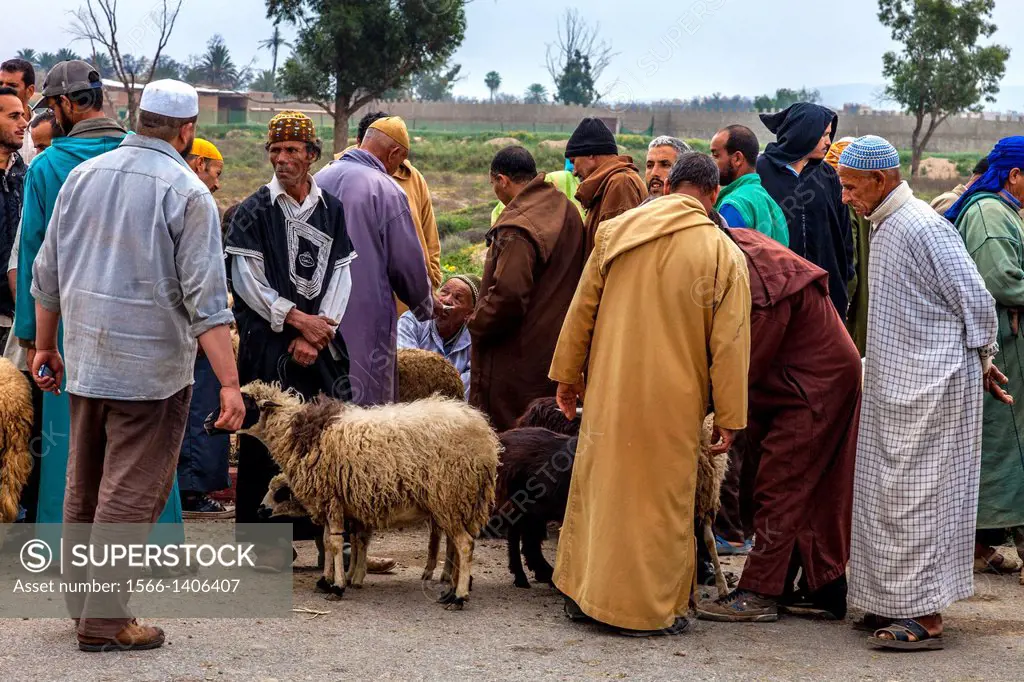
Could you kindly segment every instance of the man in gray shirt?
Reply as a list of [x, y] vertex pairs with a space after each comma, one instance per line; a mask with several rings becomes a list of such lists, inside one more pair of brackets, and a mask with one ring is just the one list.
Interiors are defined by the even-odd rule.
[[[136, 524], [143, 540], [169, 498], [188, 413], [197, 338], [221, 385], [219, 429], [237, 430], [245, 413], [227, 325], [234, 319], [229, 309], [217, 209], [209, 191], [182, 160], [195, 136], [199, 100], [194, 88], [182, 82], [166, 80], [148, 83], [141, 98], [138, 134], [126, 137], [117, 149], [85, 161], [72, 171], [60, 191], [42, 247], [34, 262], [31, 292], [36, 302], [36, 349], [31, 371], [41, 390], [57, 392], [66, 366], [57, 348], [57, 323], [63, 317], [71, 427], [64, 524], [95, 523], [86, 542], [112, 542], [105, 524]], [[85, 651], [148, 649], [162, 645], [163, 630], [136, 624], [127, 606], [129, 593], [116, 595], [68, 594], [65, 599], [73, 617], [79, 617], [78, 644]], [[113, 570], [94, 568], [88, 574], [65, 576], [72, 581], [131, 578]], [[122, 618], [95, 618], [91, 614], [109, 615], [113, 605]], [[65, 541], [72, 542], [73, 528], [65, 526]]]

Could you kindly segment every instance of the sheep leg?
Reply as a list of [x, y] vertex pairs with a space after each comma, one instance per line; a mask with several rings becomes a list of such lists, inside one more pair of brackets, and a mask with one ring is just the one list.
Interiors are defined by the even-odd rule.
[[432, 521], [429, 522], [430, 536], [428, 546], [427, 562], [420, 580], [427, 581], [431, 581], [437, 564], [440, 541], [440, 528]]
[[528, 524], [523, 533], [523, 554], [528, 568], [533, 572], [535, 580], [539, 582], [552, 584], [553, 569], [543, 556], [542, 545], [546, 529], [544, 521], [535, 521]]
[[353, 538], [354, 542], [358, 544], [358, 561], [354, 555], [351, 560], [354, 571], [351, 583], [352, 587], [361, 588], [367, 573], [367, 565], [368, 549], [372, 535], [372, 531], [362, 527]]
[[454, 586], [453, 576], [456, 570], [455, 559], [455, 547], [450, 535], [446, 535], [446, 553], [444, 567], [440, 578], [441, 582]]
[[324, 559], [321, 578], [316, 582], [316, 590], [321, 592], [330, 593], [334, 582], [334, 557], [333, 546], [330, 540], [329, 528], [324, 526], [319, 546], [323, 547]]
[[471, 575], [471, 569], [474, 538], [463, 529], [450, 536], [456, 545], [457, 559], [457, 579], [454, 592], [445, 602], [447, 610], [461, 610], [468, 598]]
[[530, 588], [530, 583], [524, 571], [521, 560], [521, 551], [520, 546], [522, 531], [519, 524], [510, 524], [507, 531], [508, 568], [510, 572], [514, 577], [514, 585], [519, 588]]
[[719, 597], [724, 597], [728, 592], [728, 586], [722, 569], [717, 551], [711, 519], [706, 517], [702, 520], [704, 541], [712, 561], [715, 575], [715, 581], [717, 593]]
[[[333, 567], [333, 582], [328, 589], [329, 593], [327, 599], [332, 600], [339, 600], [343, 596], [346, 585], [346, 573], [344, 567], [344, 559], [343, 555], [344, 537], [341, 531], [342, 525], [335, 526], [332, 522], [327, 529], [329, 534], [325, 541], [329, 553], [333, 555], [330, 563]], [[327, 570], [325, 565], [325, 576]], [[335, 533], [335, 528], [339, 529]]]

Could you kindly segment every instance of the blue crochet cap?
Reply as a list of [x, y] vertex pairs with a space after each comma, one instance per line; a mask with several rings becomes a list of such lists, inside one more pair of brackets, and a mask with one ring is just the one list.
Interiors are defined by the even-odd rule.
[[900, 167], [900, 160], [898, 151], [886, 140], [876, 135], [867, 135], [858, 138], [848, 145], [841, 155], [838, 164], [856, 170], [868, 171], [896, 169]]

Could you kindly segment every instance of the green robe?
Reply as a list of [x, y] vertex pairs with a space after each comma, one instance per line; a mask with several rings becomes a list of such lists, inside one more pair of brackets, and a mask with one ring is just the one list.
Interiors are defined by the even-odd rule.
[[728, 205], [735, 209], [743, 219], [746, 227], [751, 227], [784, 245], [789, 247], [789, 231], [785, 215], [780, 207], [764, 188], [759, 175], [754, 171], [736, 179], [722, 189], [714, 209], [721, 211], [722, 207]]
[[[32, 265], [41, 247], [58, 194], [70, 172], [82, 162], [116, 148], [124, 136], [78, 137], [73, 135], [54, 139], [52, 146], [33, 159], [26, 176], [18, 263], [16, 312], [13, 333], [16, 337], [35, 341], [36, 332], [35, 304], [31, 295]], [[39, 456], [40, 478], [36, 524], [62, 524], [70, 428], [69, 399], [62, 386], [62, 394], [45, 393], [43, 399], [42, 437]], [[180, 496], [176, 479], [166, 506], [158, 521], [162, 523], [182, 524]], [[56, 526], [44, 526], [39, 529], [40, 538], [52, 543], [56, 540]], [[175, 526], [179, 530], [170, 535], [160, 534], [167, 541], [184, 541], [182, 526]], [[63, 324], [58, 326], [58, 348], [63, 354]]]
[[848, 309], [846, 326], [860, 354], [864, 357], [866, 349], [868, 313], [868, 260], [871, 226], [868, 220], [857, 215], [854, 209], [850, 208], [851, 227], [854, 246], [854, 275], [848, 286], [850, 304]]
[[984, 400], [981, 476], [977, 525], [978, 529], [1000, 529], [1024, 525], [1024, 389], [1024, 340], [1011, 333], [1009, 310], [1024, 307], [1024, 223], [1016, 212], [1019, 208], [1000, 195], [980, 191], [968, 202], [957, 221], [956, 225], [990, 292], [995, 299], [999, 322], [999, 353], [993, 360], [1010, 381], [1006, 388], [1017, 401], [1014, 405], [1005, 405], [986, 393]]

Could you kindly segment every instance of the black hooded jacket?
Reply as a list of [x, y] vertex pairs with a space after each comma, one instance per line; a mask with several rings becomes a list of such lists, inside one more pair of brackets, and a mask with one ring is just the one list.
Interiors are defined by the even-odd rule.
[[761, 114], [760, 118], [769, 131], [776, 135], [776, 142], [770, 143], [758, 159], [756, 167], [763, 186], [782, 209], [787, 219], [791, 250], [829, 272], [830, 297], [841, 318], [845, 320], [849, 301], [848, 282], [853, 276], [853, 244], [849, 213], [841, 199], [841, 189], [836, 171], [821, 160], [810, 160], [798, 176], [787, 166], [805, 157], [814, 150], [825, 131], [829, 130], [834, 141], [839, 117], [826, 107], [809, 103], [796, 103], [780, 113]]

